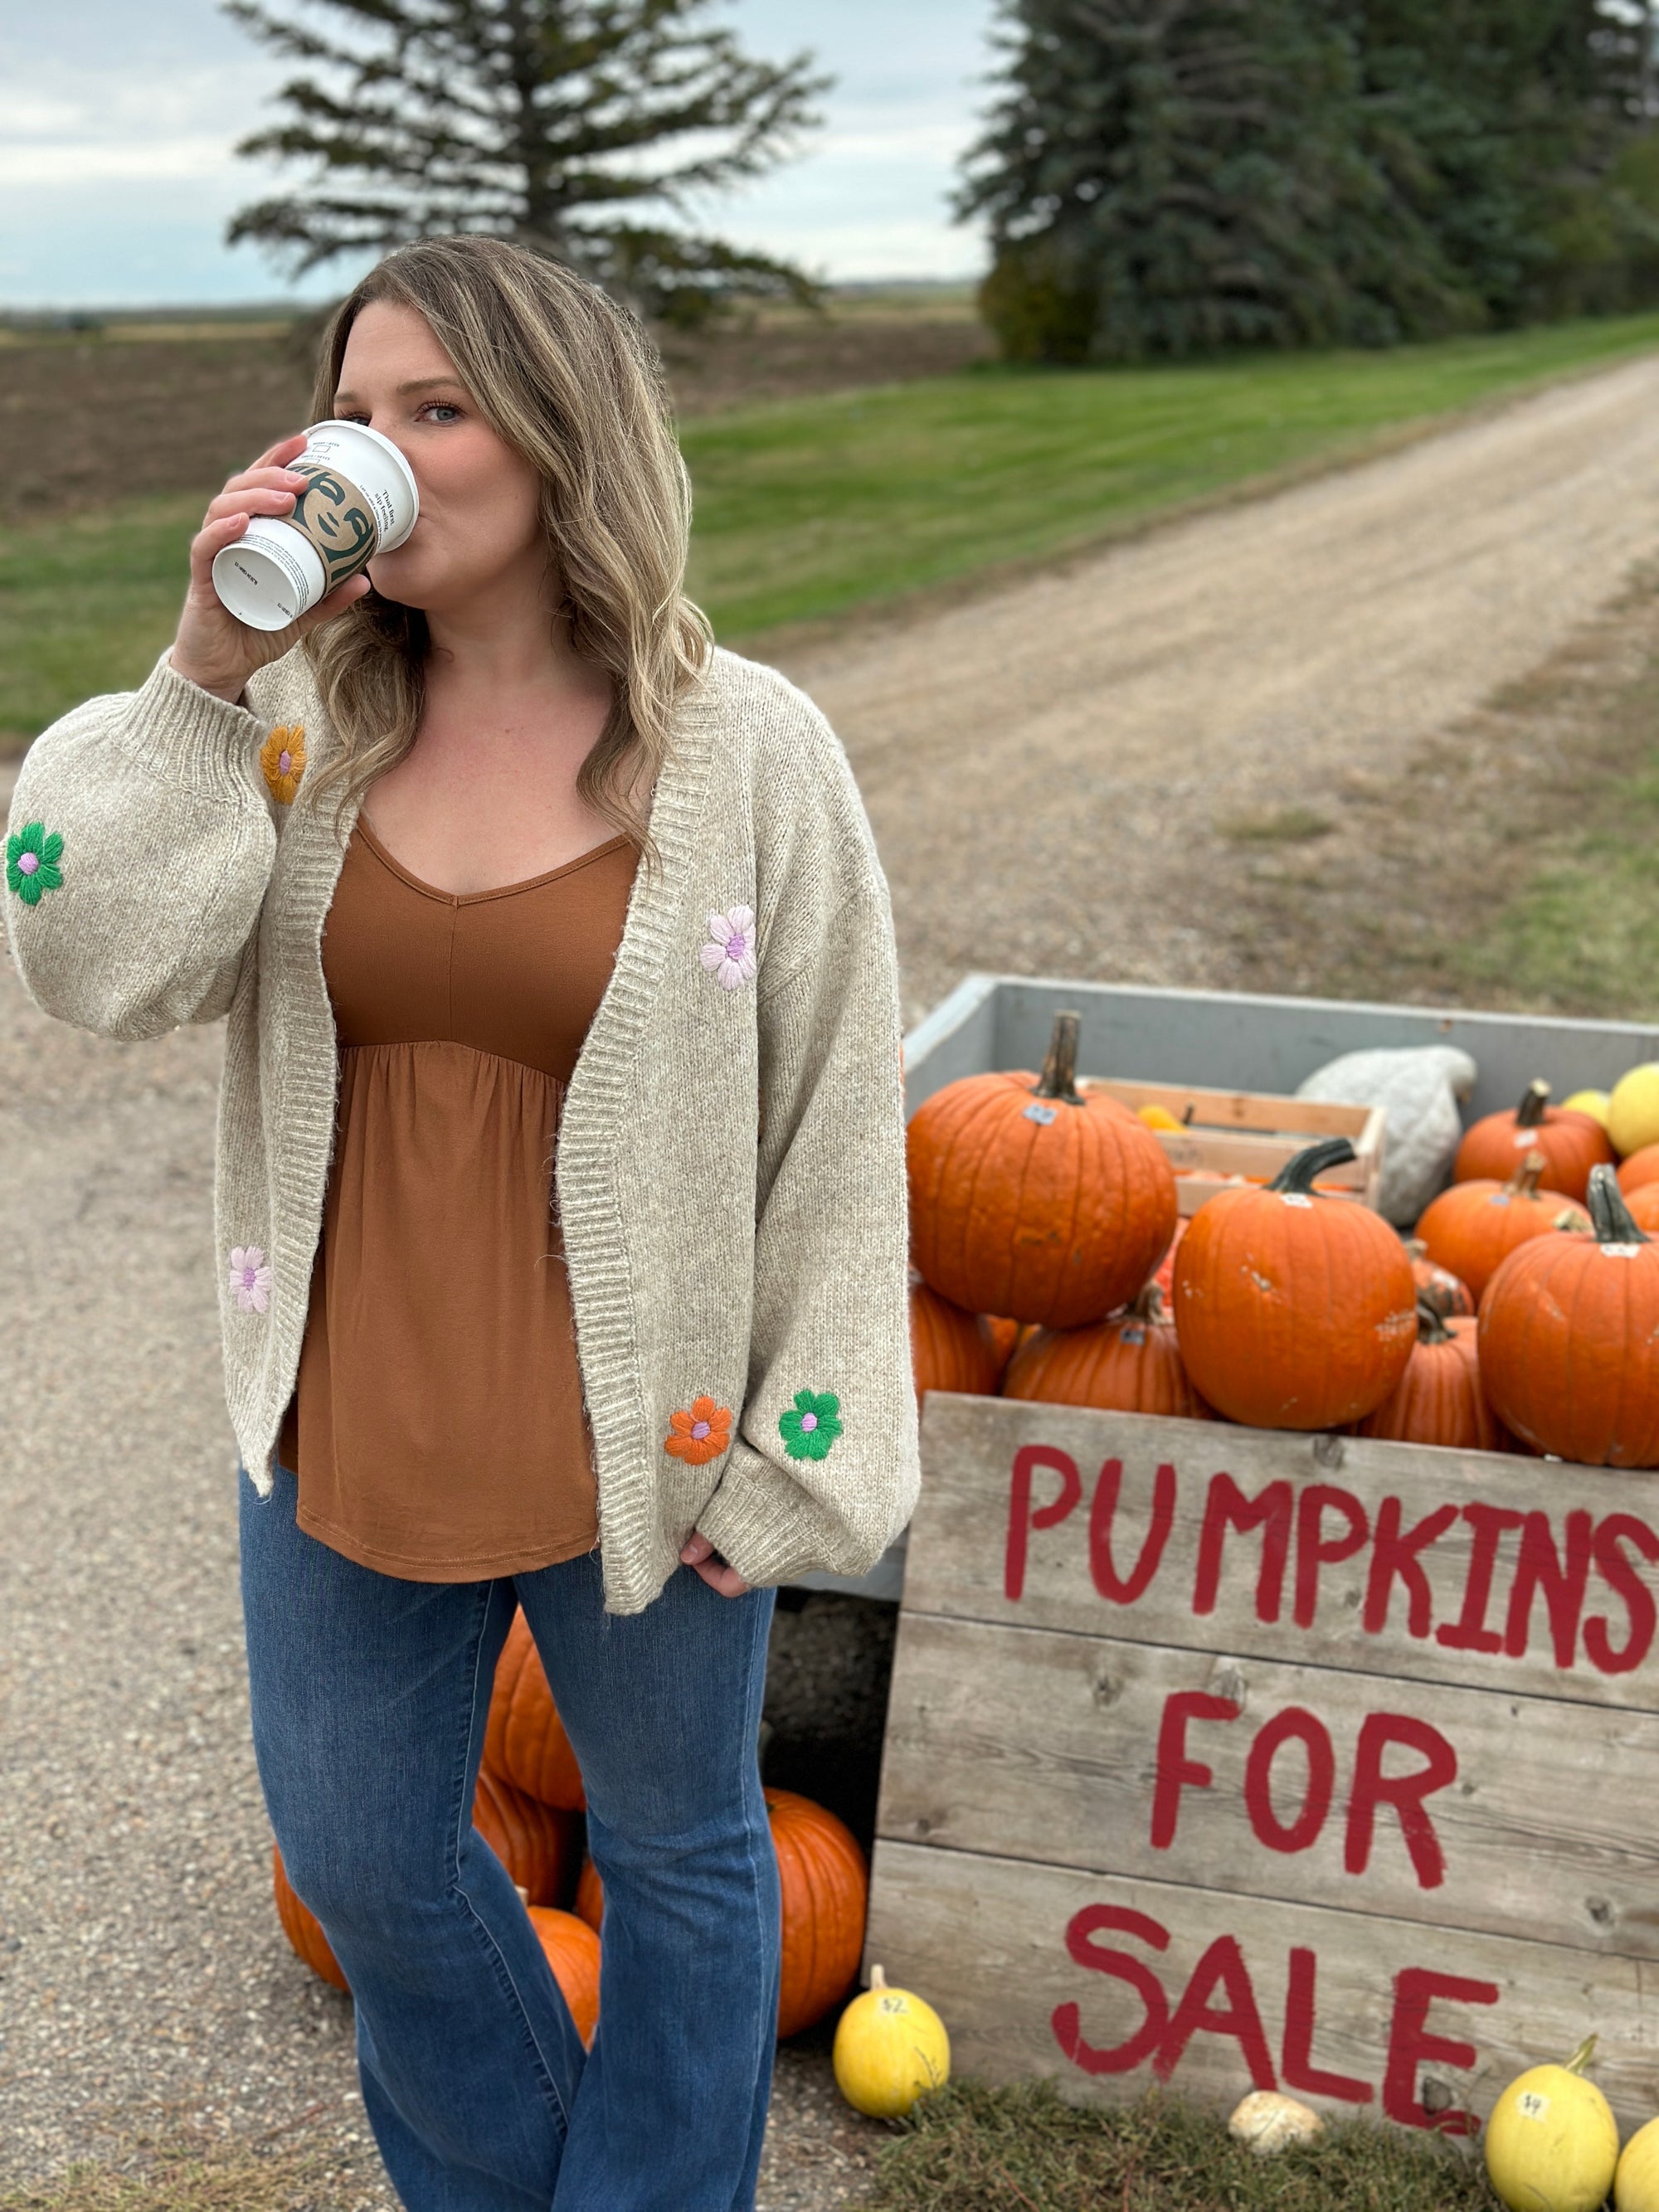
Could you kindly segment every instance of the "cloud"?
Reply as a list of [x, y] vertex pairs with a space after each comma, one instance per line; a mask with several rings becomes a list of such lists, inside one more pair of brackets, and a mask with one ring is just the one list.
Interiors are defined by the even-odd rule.
[[[210, 0], [57, 0], [52, 8], [10, 11], [0, 38], [0, 185], [9, 205], [0, 290], [11, 304], [62, 306], [270, 297], [283, 287], [256, 250], [225, 248], [222, 227], [235, 207], [301, 178], [301, 170], [237, 159], [236, 141], [275, 118], [270, 99], [289, 67], [246, 40]], [[744, 189], [704, 202], [696, 216], [744, 244], [802, 260], [829, 276], [961, 274], [983, 263], [979, 240], [949, 221], [947, 201], [957, 160], [975, 133], [990, 0], [733, 0], [729, 21], [748, 48], [779, 57], [811, 46], [838, 82], [820, 104], [828, 127], [804, 140], [798, 159]], [[324, 271], [301, 289], [313, 298], [337, 287], [337, 276]]]

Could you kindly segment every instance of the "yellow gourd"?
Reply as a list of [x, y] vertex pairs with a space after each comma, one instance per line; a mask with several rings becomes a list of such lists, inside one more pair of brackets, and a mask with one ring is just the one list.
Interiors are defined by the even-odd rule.
[[1623, 1158], [1650, 1143], [1659, 1141], [1659, 1062], [1648, 1062], [1630, 1070], [1616, 1084], [1610, 1096], [1607, 1129], [1615, 1148]]
[[1187, 1126], [1159, 1103], [1149, 1102], [1134, 1109], [1138, 1117], [1146, 1127], [1155, 1131], [1188, 1134]]
[[872, 1966], [869, 1989], [848, 2005], [838, 2023], [833, 2047], [833, 2067], [842, 2094], [854, 2108], [870, 2117], [892, 2119], [908, 2112], [918, 2098], [944, 2085], [950, 2074], [950, 2049], [947, 2031], [931, 2006], [910, 1991], [888, 1987], [882, 1966]]
[[1597, 2041], [1592, 2034], [1565, 2065], [1547, 2064], [1529, 2069], [1510, 2083], [1498, 2100], [1485, 2130], [1486, 2164], [1493, 2188], [1510, 2212], [1595, 2212], [1604, 2203], [1620, 2158], [1617, 2125], [1605, 2096], [1583, 2073]]
[[1605, 1129], [1607, 1126], [1610, 1101], [1610, 1094], [1603, 1090], [1586, 1089], [1577, 1091], [1563, 1102], [1564, 1110], [1575, 1110], [1588, 1114]]
[[1659, 2212], [1659, 2118], [1647, 2123], [1630, 2139], [1620, 2158], [1613, 2182], [1614, 2203], [1618, 2212]]

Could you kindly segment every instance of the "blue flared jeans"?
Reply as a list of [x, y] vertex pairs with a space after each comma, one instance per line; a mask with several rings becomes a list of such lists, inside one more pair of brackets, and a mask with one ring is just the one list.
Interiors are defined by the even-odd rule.
[[[774, 1592], [723, 1598], [684, 1565], [641, 1614], [606, 1614], [597, 1553], [512, 1577], [440, 1584], [394, 1578], [352, 1562], [295, 1526], [296, 1477], [279, 1466], [267, 1501], [240, 1474], [241, 1577], [256, 1757], [267, 1807], [293, 1887], [319, 1920], [354, 1992], [361, 2092], [386, 2167], [408, 2212], [750, 2212], [772, 2077], [780, 1970], [779, 1883], [756, 1753]], [[511, 1879], [470, 1819], [494, 1674], [517, 1601], [521, 1604], [585, 1778], [589, 1844], [605, 1894], [599, 2027], [586, 2054]]]

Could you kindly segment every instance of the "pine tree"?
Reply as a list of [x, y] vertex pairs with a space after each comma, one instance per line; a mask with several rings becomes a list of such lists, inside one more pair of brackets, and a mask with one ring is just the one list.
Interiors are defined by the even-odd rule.
[[1007, 88], [971, 161], [957, 211], [989, 216], [995, 265], [982, 294], [986, 313], [1012, 356], [1054, 360], [1129, 359], [1243, 343], [1384, 343], [1410, 329], [1455, 327], [1474, 314], [1433, 237], [1357, 145], [1352, 119], [1359, 82], [1352, 44], [1324, 9], [1293, 0], [1005, 0]]
[[[474, 230], [513, 239], [562, 258], [651, 313], [691, 323], [741, 295], [816, 301], [818, 288], [796, 267], [683, 227], [697, 197], [760, 173], [784, 158], [800, 133], [817, 122], [811, 101], [830, 81], [813, 75], [809, 54], [776, 66], [746, 57], [730, 32], [707, 24], [711, 0], [301, 0], [280, 8], [264, 0], [225, 0], [226, 10], [257, 39], [306, 66], [279, 93], [289, 119], [242, 141], [239, 154], [313, 163], [309, 187], [244, 208], [230, 222], [228, 240], [261, 240], [296, 275], [347, 254], [385, 249], [417, 236]], [[318, 9], [332, 13], [329, 28], [313, 27]]]
[[1532, 317], [1641, 304], [1659, 295], [1659, 148], [1653, 137], [1653, 0], [1004, 0], [1005, 87], [967, 168], [957, 212], [988, 217], [994, 262], [981, 301], [1009, 356], [1061, 361], [1132, 358], [1236, 344], [1376, 343]]

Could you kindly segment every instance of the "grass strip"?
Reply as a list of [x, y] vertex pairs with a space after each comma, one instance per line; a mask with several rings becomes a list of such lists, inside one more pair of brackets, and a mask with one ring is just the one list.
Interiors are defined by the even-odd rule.
[[1048, 2083], [1001, 2089], [958, 2081], [922, 2103], [895, 2141], [879, 2149], [869, 2212], [1497, 2212], [1480, 2160], [1431, 2136], [1407, 2134], [1361, 2120], [1333, 2125], [1315, 2142], [1262, 2158], [1229, 2137], [1224, 2122], [1170, 2098], [1155, 2094], [1121, 2110], [1080, 2109], [1063, 2103]]
[[[1379, 440], [1490, 400], [1659, 347], [1659, 314], [1577, 323], [1378, 353], [1266, 356], [1195, 366], [1077, 372], [981, 370], [745, 408], [686, 423], [682, 438], [697, 496], [691, 583], [723, 636], [750, 641], [781, 626], [828, 622], [981, 575], [1067, 555], [1159, 516], [1374, 449]], [[202, 502], [194, 498], [131, 501], [93, 513], [0, 530], [0, 748], [15, 749], [79, 699], [138, 684], [173, 630]]]
[[131, 2171], [100, 2160], [78, 2160], [47, 2184], [0, 2194], [0, 2212], [345, 2212], [363, 2200], [363, 2182], [343, 2171], [325, 2151], [274, 2146], [266, 2153], [248, 2145], [225, 2143], [194, 2135], [149, 2145]]
[[1373, 352], [1257, 356], [1201, 365], [1070, 373], [972, 368], [956, 375], [747, 409], [685, 425], [682, 437], [697, 501], [690, 584], [724, 635], [752, 636], [781, 625], [821, 622], [994, 570], [1055, 558], [1248, 486], [1364, 453], [1389, 434], [1659, 344], [1659, 317], [1650, 314]]

